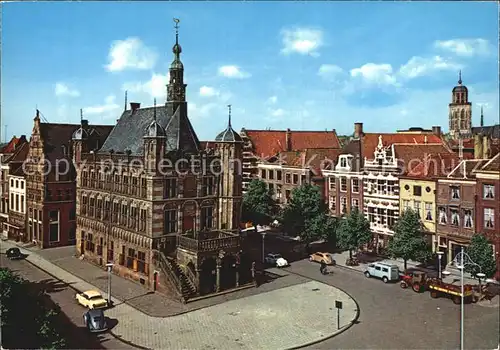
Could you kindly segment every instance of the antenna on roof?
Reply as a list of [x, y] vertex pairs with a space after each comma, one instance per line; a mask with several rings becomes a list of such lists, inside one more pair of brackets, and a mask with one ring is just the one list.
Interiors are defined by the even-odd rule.
[[7, 136], [7, 132], [8, 126], [7, 123], [4, 127], [4, 142], [8, 142]]
[[80, 112], [80, 121], [82, 125], [83, 122], [83, 110], [81, 107]]
[[43, 113], [38, 110], [36, 110], [40, 113], [41, 117], [41, 118], [44, 122], [49, 123], [49, 121], [44, 117]]
[[484, 120], [483, 109], [483, 105], [481, 105], [481, 111], [480, 122], [480, 126], [483, 127], [484, 125]]
[[128, 91], [125, 91], [124, 106], [124, 111], [128, 110], [127, 109], [127, 99]]

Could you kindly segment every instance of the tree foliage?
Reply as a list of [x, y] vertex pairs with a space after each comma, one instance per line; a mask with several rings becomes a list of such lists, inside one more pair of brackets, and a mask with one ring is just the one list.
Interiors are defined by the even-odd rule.
[[255, 179], [250, 182], [248, 190], [243, 197], [242, 210], [242, 219], [247, 222], [249, 221], [256, 225], [265, 225], [270, 223], [273, 219], [277, 212], [277, 206], [272, 197], [272, 193], [265, 182]]
[[23, 348], [28, 349], [32, 348], [57, 349], [64, 347], [66, 343], [65, 339], [59, 334], [58, 329], [60, 308], [51, 308], [48, 303], [44, 294], [30, 282], [24, 280], [8, 269], [2, 268], [0, 271], [0, 298], [1, 308], [2, 346], [5, 348]]
[[340, 221], [337, 231], [337, 245], [342, 249], [349, 250], [350, 258], [352, 258], [352, 251], [359, 249], [365, 244], [369, 243], [372, 238], [372, 234], [370, 229], [370, 225], [368, 221], [361, 212], [356, 209], [354, 209]]
[[[317, 217], [326, 215], [326, 207], [323, 202], [318, 187], [310, 184], [306, 184], [292, 190], [290, 201], [284, 209], [282, 213], [282, 223], [287, 233], [294, 235], [299, 235], [305, 242], [310, 242], [322, 234], [320, 231], [315, 231], [319, 225], [323, 225], [324, 219]], [[314, 229], [309, 226], [314, 225]]]
[[400, 258], [404, 260], [404, 267], [406, 271], [408, 260], [412, 260], [424, 262], [431, 258], [431, 250], [424, 238], [424, 228], [418, 214], [411, 209], [406, 209], [393, 227], [394, 233], [389, 242], [387, 250], [392, 257], [396, 258]]
[[496, 264], [492, 247], [485, 236], [481, 234], [477, 234], [472, 237], [470, 245], [466, 248], [466, 252], [474, 263], [479, 265], [481, 267], [476, 266], [472, 264], [468, 264], [465, 266], [465, 270], [470, 273], [474, 275], [480, 272], [484, 273], [485, 275], [489, 277], [493, 276], [496, 271]]
[[336, 240], [336, 236], [337, 222], [336, 218], [330, 216], [325, 213], [321, 214], [321, 213], [306, 221], [306, 227], [304, 231], [301, 236], [302, 239], [307, 242], [312, 242], [316, 240], [323, 239], [327, 241], [332, 244], [335, 244]]

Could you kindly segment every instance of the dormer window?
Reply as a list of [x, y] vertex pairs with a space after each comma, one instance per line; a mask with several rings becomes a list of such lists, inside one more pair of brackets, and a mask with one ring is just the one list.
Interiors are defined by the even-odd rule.
[[340, 159], [340, 163], [341, 167], [347, 167], [347, 161], [346, 157], [341, 157]]

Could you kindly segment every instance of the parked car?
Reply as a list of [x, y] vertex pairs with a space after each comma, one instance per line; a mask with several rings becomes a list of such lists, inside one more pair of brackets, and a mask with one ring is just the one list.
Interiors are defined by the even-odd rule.
[[90, 309], [94, 309], [107, 307], [108, 305], [107, 301], [103, 298], [100, 292], [94, 290], [90, 290], [79, 294], [76, 294], [76, 299], [79, 304]]
[[6, 254], [7, 258], [11, 259], [9, 260], [15, 260], [22, 259], [26, 256], [20, 251], [20, 249], [16, 247], [12, 247], [12, 248], [7, 249]]
[[273, 253], [269, 253], [265, 258], [265, 263], [276, 266], [277, 267], [283, 267], [288, 266], [288, 261], [281, 256], [281, 254]]
[[107, 324], [106, 319], [104, 313], [102, 309], [91, 309], [86, 312], [83, 316], [85, 327], [91, 332], [102, 332], [107, 330]]
[[397, 265], [389, 264], [381, 262], [375, 262], [377, 263], [372, 263], [368, 265], [367, 269], [364, 273], [367, 278], [374, 277], [382, 279], [384, 283], [391, 281], [398, 281], [400, 277], [399, 276], [399, 268]]
[[311, 254], [308, 261], [320, 263], [324, 262], [328, 265], [335, 265], [336, 263], [331, 254], [327, 253], [320, 252], [316, 252], [316, 253]]

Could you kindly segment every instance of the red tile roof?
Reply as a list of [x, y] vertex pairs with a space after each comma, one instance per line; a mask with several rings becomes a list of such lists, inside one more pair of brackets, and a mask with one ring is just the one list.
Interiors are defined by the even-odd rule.
[[475, 178], [475, 172], [485, 165], [490, 160], [480, 159], [473, 159], [471, 160], [462, 160], [451, 172], [448, 177], [453, 178], [460, 179]]
[[430, 154], [415, 165], [408, 169], [406, 177], [414, 178], [429, 179], [446, 176], [459, 164], [460, 160], [456, 154], [452, 153], [440, 153], [436, 154]]
[[[307, 149], [328, 148], [332, 148], [339, 149], [341, 146], [335, 130], [327, 131], [316, 131], [272, 130], [249, 130], [243, 129], [242, 132], [246, 134], [252, 142], [254, 155], [266, 159], [281, 152], [290, 151], [299, 151]], [[290, 142], [290, 149], [287, 149], [287, 132], [289, 132]]]
[[402, 133], [363, 133], [362, 143], [363, 147], [362, 149], [363, 157], [367, 157], [369, 159], [373, 158], [373, 154], [379, 142], [379, 136], [382, 136], [382, 142], [384, 146], [389, 146], [393, 144], [423, 145], [428, 144], [443, 144], [444, 142], [440, 136], [430, 133], [423, 134], [407, 133], [400, 132]]
[[[406, 144], [396, 144], [394, 147], [399, 166], [402, 167], [402, 174], [407, 174], [413, 171], [416, 166], [422, 162], [426, 163], [426, 161], [434, 156], [442, 157], [452, 159], [456, 157], [445, 145], [433, 144], [416, 144], [412, 145]], [[450, 169], [447, 170], [446, 174], [448, 174]], [[458, 161], [453, 164], [458, 164]], [[440, 175], [442, 169], [440, 169]]]
[[0, 149], [0, 153], [3, 154], [9, 154], [14, 152], [16, 148], [17, 147], [21, 144], [27, 142], [26, 137], [27, 136], [23, 135], [19, 138], [15, 136], [13, 136], [11, 140], [5, 145]]
[[497, 154], [479, 169], [478, 171], [492, 172], [496, 172], [496, 173], [500, 172], [500, 153], [497, 153]]
[[293, 167], [304, 168], [302, 169], [308, 168], [319, 173], [321, 170], [333, 168], [337, 161], [338, 156], [341, 152], [341, 149], [321, 148], [314, 149], [308, 149], [301, 151], [292, 151], [282, 152], [270, 159], [270, 163], [280, 164]]

